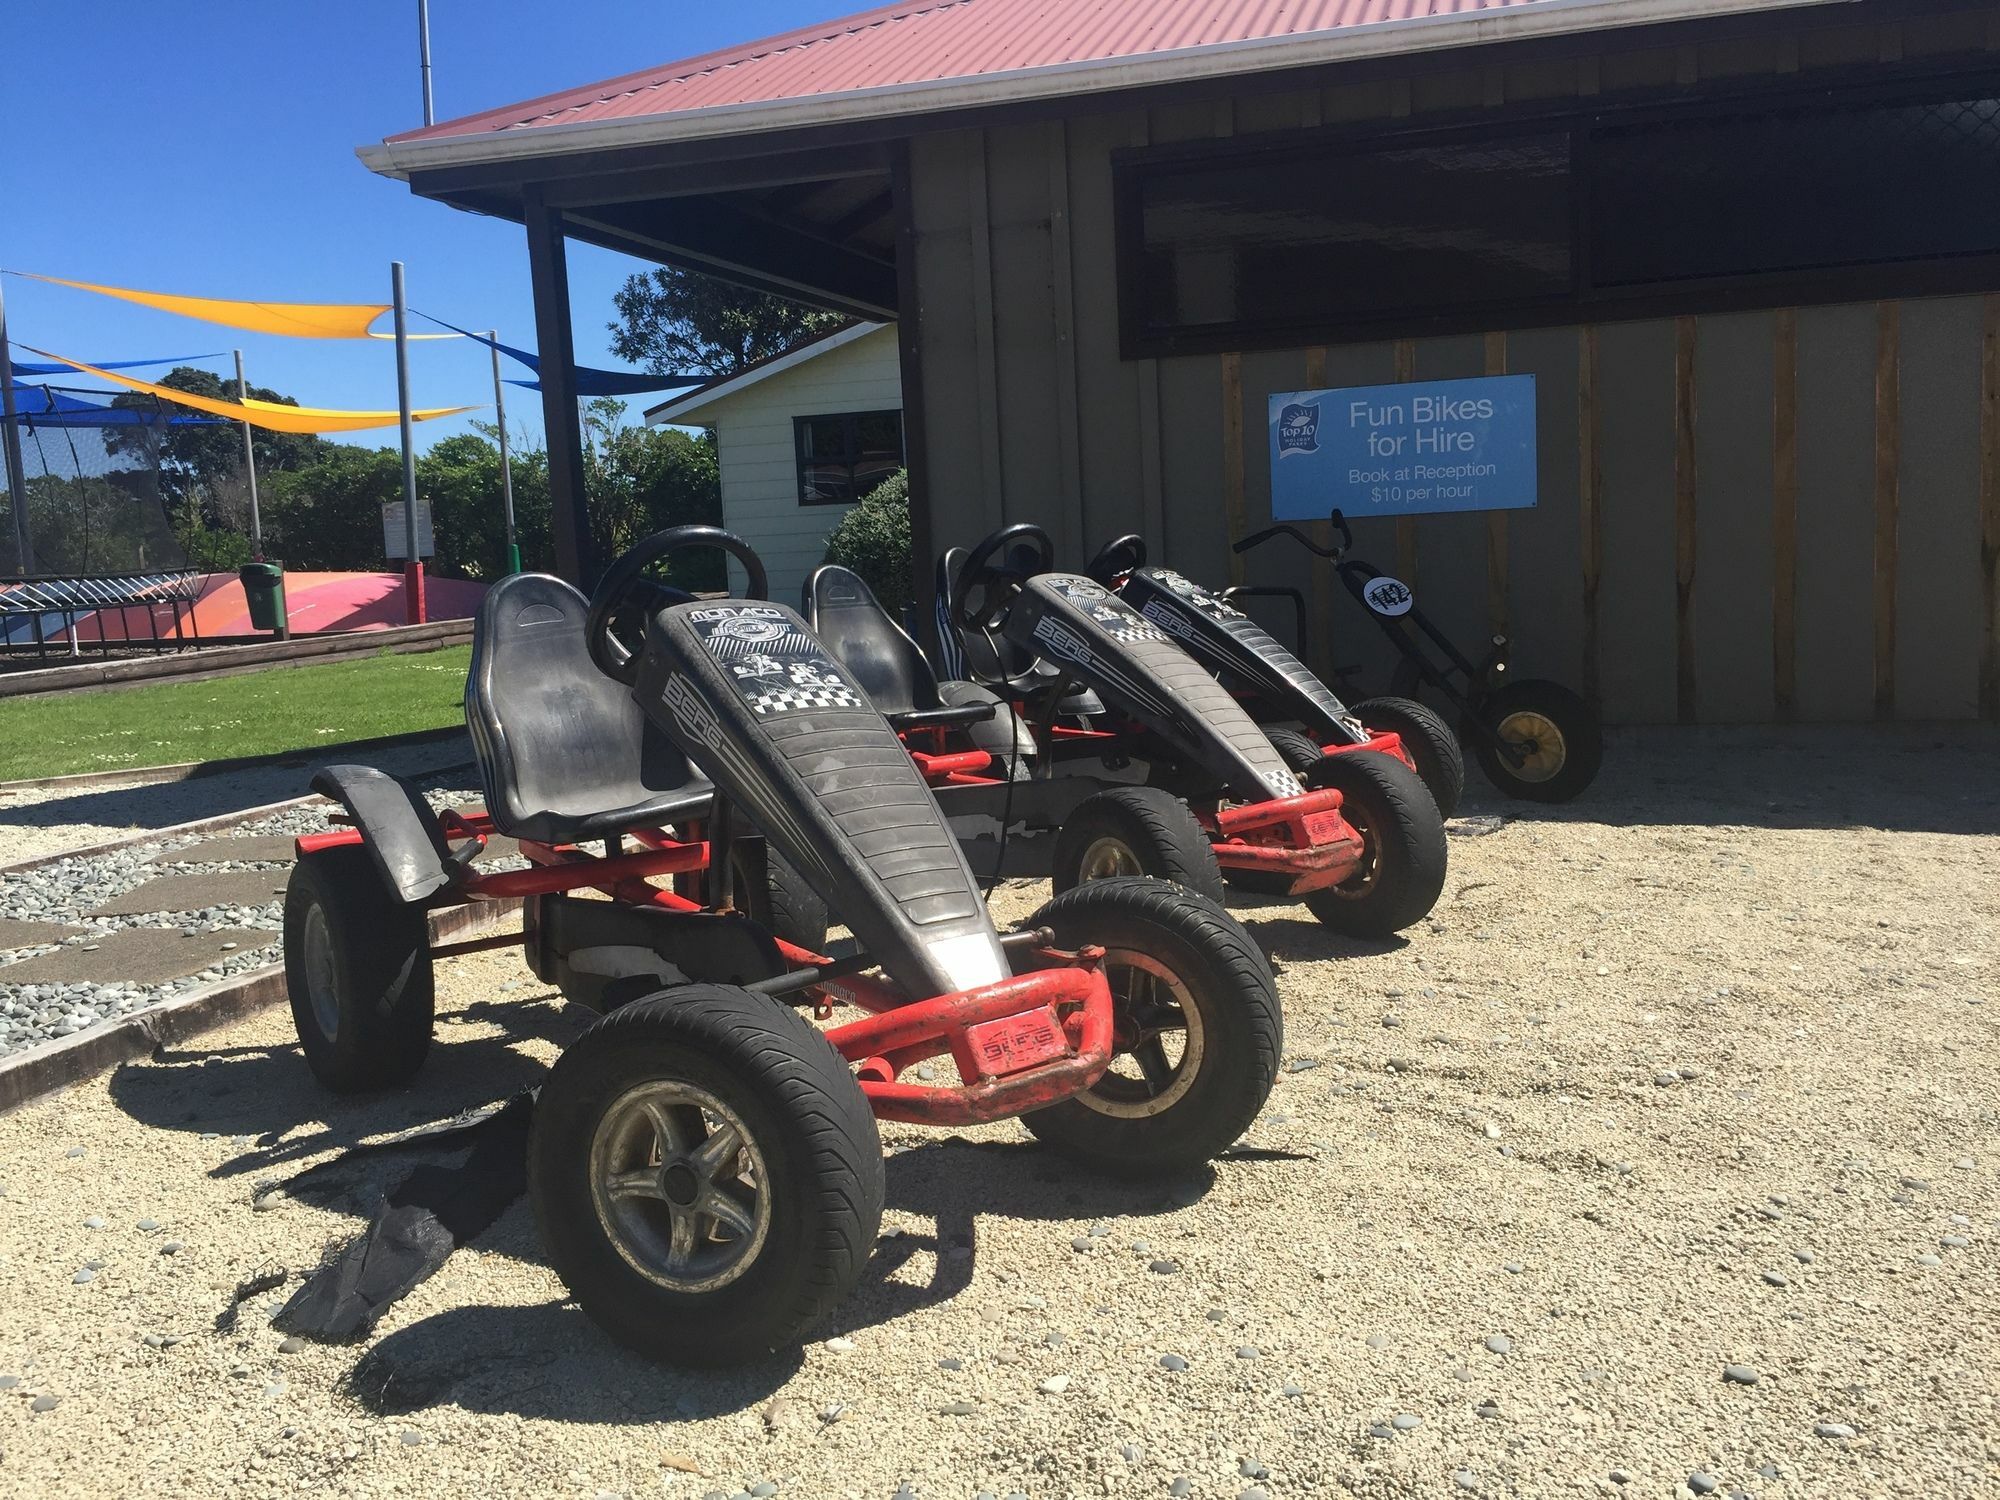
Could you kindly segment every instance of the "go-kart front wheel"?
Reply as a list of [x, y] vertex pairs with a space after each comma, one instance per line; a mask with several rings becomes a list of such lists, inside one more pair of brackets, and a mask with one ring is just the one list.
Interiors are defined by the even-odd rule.
[[1527, 679], [1509, 683], [1479, 704], [1479, 718], [1516, 752], [1517, 764], [1476, 731], [1470, 734], [1482, 771], [1497, 789], [1516, 798], [1551, 803], [1568, 802], [1589, 786], [1601, 766], [1603, 747], [1601, 723], [1595, 711], [1576, 693], [1551, 680]]
[[1063, 823], [1052, 853], [1051, 887], [1058, 895], [1090, 881], [1123, 876], [1151, 876], [1221, 903], [1224, 893], [1222, 874], [1208, 836], [1184, 803], [1159, 787], [1127, 786], [1096, 793], [1077, 805]]
[[1352, 712], [1371, 731], [1396, 733], [1437, 805], [1440, 815], [1448, 819], [1457, 812], [1465, 785], [1465, 763], [1459, 740], [1444, 719], [1429, 707], [1413, 698], [1382, 696], [1353, 705]]
[[420, 1068], [429, 1049], [434, 1018], [434, 984], [425, 909], [402, 902], [387, 887], [368, 850], [359, 845], [338, 845], [302, 854], [288, 879], [283, 911], [283, 947], [287, 994], [304, 1055], [315, 1076], [328, 1088], [344, 1093], [391, 1088], [408, 1081]]
[[1322, 924], [1349, 937], [1387, 938], [1428, 914], [1443, 890], [1448, 856], [1443, 821], [1424, 781], [1401, 760], [1375, 751], [1353, 751], [1326, 756], [1306, 777], [1310, 789], [1337, 788], [1343, 795], [1341, 814], [1363, 839], [1362, 867], [1344, 883], [1308, 893], [1302, 899]]
[[684, 1365], [721, 1366], [761, 1357], [794, 1343], [853, 1289], [877, 1235], [884, 1197], [884, 1169], [876, 1123], [851, 1071], [817, 1030], [791, 1009], [741, 988], [699, 983], [631, 1003], [593, 1024], [557, 1060], [540, 1091], [529, 1147], [529, 1188], [536, 1221], [552, 1267], [588, 1315], [614, 1339], [647, 1355]]
[[1051, 927], [1060, 948], [1100, 944], [1115, 1006], [1114, 1056], [1109, 1069], [1089, 1090], [1021, 1118], [1039, 1140], [1102, 1171], [1132, 1177], [1176, 1173], [1209, 1161], [1240, 1138], [1262, 1107], [1273, 1084], [1282, 1048], [1282, 1015], [1269, 963], [1242, 926], [1217, 904], [1155, 879], [1113, 878], [1085, 883], [1047, 902], [1026, 925]]

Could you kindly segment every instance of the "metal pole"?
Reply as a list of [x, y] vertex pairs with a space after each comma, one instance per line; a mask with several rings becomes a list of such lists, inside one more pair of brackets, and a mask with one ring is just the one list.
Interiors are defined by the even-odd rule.
[[[252, 548], [252, 560], [258, 562], [265, 561], [261, 537], [261, 524], [252, 426], [245, 420], [241, 425], [244, 444], [245, 470], [248, 483]], [[239, 402], [248, 402], [242, 350], [238, 349], [234, 353]]]
[[429, 24], [428, 15], [428, 0], [418, 0], [418, 12], [424, 124], [428, 126], [434, 124]]
[[507, 567], [510, 574], [521, 572], [521, 557], [517, 543], [503, 382], [496, 330], [489, 330], [487, 334], [492, 361], [506, 544]]
[[31, 575], [36, 572], [27, 506], [27, 494], [21, 452], [6, 319], [4, 291], [0, 291], [0, 448], [4, 448], [5, 471], [10, 496], [17, 569], [23, 575]]
[[408, 354], [407, 317], [403, 263], [395, 261], [392, 265], [392, 290], [404, 490], [406, 555], [406, 615], [409, 625], [426, 621], [423, 566], [419, 553], [416, 473], [413, 443]]

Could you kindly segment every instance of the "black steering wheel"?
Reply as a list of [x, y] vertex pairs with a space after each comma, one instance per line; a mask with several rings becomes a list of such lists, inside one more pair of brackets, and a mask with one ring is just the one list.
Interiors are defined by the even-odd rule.
[[644, 538], [619, 556], [602, 577], [592, 595], [585, 627], [587, 648], [594, 664], [608, 677], [629, 685], [636, 680], [645, 619], [657, 610], [695, 598], [688, 591], [645, 576], [646, 569], [673, 552], [703, 547], [721, 548], [742, 563], [748, 576], [747, 599], [768, 599], [768, 578], [761, 559], [745, 540], [714, 526], [696, 525], [666, 529]]
[[[981, 632], [993, 629], [1003, 620], [1013, 600], [1029, 577], [1054, 570], [1055, 548], [1046, 531], [1031, 523], [1019, 523], [998, 529], [973, 548], [958, 573], [954, 591], [955, 603], [954, 618], [960, 629]], [[1017, 551], [1032, 546], [1036, 557], [1032, 566], [1025, 566]], [[972, 596], [975, 589], [981, 594], [976, 608]]]
[[1092, 580], [1108, 588], [1114, 587], [1119, 580], [1144, 565], [1148, 559], [1145, 540], [1137, 534], [1124, 534], [1104, 544], [1090, 562], [1085, 571]]

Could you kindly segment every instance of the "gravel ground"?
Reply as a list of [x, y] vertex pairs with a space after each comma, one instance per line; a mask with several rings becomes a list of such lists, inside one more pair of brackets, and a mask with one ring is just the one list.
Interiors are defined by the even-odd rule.
[[[201, 777], [174, 783], [106, 783], [82, 787], [0, 790], [0, 859], [9, 862], [80, 848], [183, 823], [299, 797], [307, 792], [310, 766], [290, 765]], [[398, 774], [413, 775], [469, 756], [469, 746], [449, 740], [368, 753], [355, 758]]]
[[[293, 837], [326, 829], [333, 803], [320, 800], [216, 830], [132, 843], [86, 857], [61, 859], [26, 870], [0, 873], [0, 917], [66, 923], [84, 930], [64, 941], [73, 946], [95, 945], [108, 933], [138, 927], [173, 927], [190, 936], [230, 929], [260, 930], [272, 934], [268, 945], [243, 944], [200, 972], [163, 983], [8, 983], [8, 966], [59, 947], [50, 943], [0, 950], [0, 1057], [75, 1033], [242, 972], [281, 960], [282, 897], [256, 906], [220, 905], [187, 911], [106, 916], [86, 915], [96, 908], [160, 875], [257, 869], [283, 870], [284, 863], [226, 860], [170, 868], [154, 861], [160, 853], [223, 837], [280, 834]], [[301, 768], [198, 780], [208, 810], [269, 804], [272, 776], [282, 773], [293, 796], [302, 793], [309, 775]], [[460, 768], [417, 779], [435, 805], [455, 804], [478, 798], [470, 768]], [[53, 825], [35, 832], [59, 831], [69, 848], [91, 838], [91, 825]], [[182, 785], [164, 785], [134, 790], [171, 800], [188, 789]], [[206, 815], [198, 812], [153, 820], [162, 826]], [[398, 758], [423, 766], [423, 758], [399, 751]], [[438, 746], [426, 751], [434, 764]], [[0, 824], [0, 839], [12, 832]]]
[[[577, 1028], [506, 953], [453, 961], [440, 975], [446, 1017], [420, 1089], [365, 1103], [336, 1102], [311, 1087], [281, 1010], [20, 1111], [0, 1124], [0, 1493], [134, 1493], [873, 1497], [1070, 1496], [1964, 1496], [2000, 1494], [2000, 1041], [1995, 1038], [2000, 832], [1995, 740], [1957, 730], [1946, 736], [1655, 734], [1615, 741], [1598, 790], [1552, 814], [1474, 800], [1440, 910], [1406, 945], [1339, 943], [1282, 902], [1243, 911], [1280, 963], [1289, 1060], [1246, 1151], [1191, 1181], [1136, 1188], [1097, 1181], [1032, 1145], [1012, 1122], [955, 1136], [886, 1126], [890, 1213], [864, 1287], [799, 1355], [724, 1376], [688, 1376], [622, 1355], [570, 1306], [540, 1260], [524, 1203], [393, 1310], [366, 1347], [289, 1347], [265, 1322], [287, 1288], [253, 1299], [233, 1334], [214, 1331], [236, 1285], [263, 1266], [307, 1271], [409, 1162], [375, 1157], [343, 1198], [312, 1205], [265, 1188], [356, 1139], [508, 1096]], [[1006, 887], [995, 909], [1019, 918], [1034, 893]]]

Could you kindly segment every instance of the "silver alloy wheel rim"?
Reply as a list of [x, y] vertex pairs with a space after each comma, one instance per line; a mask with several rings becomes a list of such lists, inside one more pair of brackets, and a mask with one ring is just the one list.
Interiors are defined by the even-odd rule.
[[1502, 720], [1496, 731], [1503, 741], [1516, 750], [1523, 750], [1532, 743], [1519, 766], [1508, 766], [1509, 773], [1522, 781], [1538, 783], [1549, 780], [1560, 771], [1566, 760], [1566, 744], [1560, 728], [1546, 716], [1532, 710], [1517, 710]]
[[608, 1238], [628, 1265], [654, 1283], [677, 1293], [716, 1291], [746, 1273], [768, 1238], [771, 1220], [769, 1180], [763, 1154], [738, 1115], [713, 1094], [688, 1082], [662, 1079], [636, 1085], [602, 1114], [592, 1140], [589, 1168], [593, 1204]]
[[305, 919], [302, 944], [304, 975], [308, 998], [315, 1024], [328, 1042], [336, 1040], [340, 1027], [340, 1013], [331, 934], [322, 906], [315, 902], [308, 909]]
[[1127, 843], [1117, 835], [1105, 834], [1096, 838], [1086, 848], [1079, 866], [1079, 882], [1124, 876], [1136, 876], [1144, 874], [1138, 857]]
[[[1084, 1106], [1102, 1114], [1120, 1118], [1146, 1118], [1165, 1112], [1186, 1095], [1199, 1075], [1205, 1056], [1205, 1033], [1200, 1013], [1183, 981], [1157, 959], [1128, 949], [1108, 949], [1102, 964], [1113, 988], [1114, 1004], [1160, 1006], [1169, 1003], [1178, 1013], [1181, 1045], [1178, 1057], [1168, 1056], [1156, 1033], [1151, 1039], [1158, 1048], [1145, 1062], [1138, 1051], [1115, 1052], [1110, 1069], [1089, 1089], [1076, 1096]], [[1139, 1077], [1119, 1070], [1121, 1063], [1131, 1064]], [[1133, 975], [1144, 976], [1134, 990]]]

